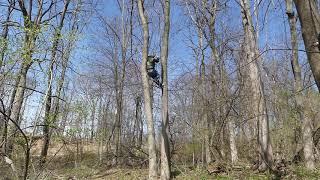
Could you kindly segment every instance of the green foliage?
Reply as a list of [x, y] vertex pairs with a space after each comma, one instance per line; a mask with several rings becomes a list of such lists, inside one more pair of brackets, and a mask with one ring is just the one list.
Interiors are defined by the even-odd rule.
[[89, 113], [89, 109], [81, 102], [76, 102], [72, 109], [75, 113], [79, 115], [80, 118], [84, 118], [88, 117]]
[[69, 127], [71, 128], [67, 130], [67, 134], [72, 135], [70, 136], [75, 136], [80, 133], [81, 133], [81, 128], [71, 127]]
[[63, 169], [58, 173], [64, 174], [65, 177], [74, 177], [81, 179], [85, 179], [92, 176], [96, 173], [98, 172], [95, 169], [85, 165], [84, 165], [77, 168], [67, 168]]
[[17, 136], [15, 139], [15, 143], [19, 145], [24, 147], [26, 145], [26, 141], [24, 137], [21, 135], [22, 136]]
[[6, 48], [8, 41], [9, 40], [2, 38], [4, 37], [0, 37], [0, 49]]
[[200, 156], [201, 152], [201, 145], [200, 143], [196, 143], [188, 142], [190, 143], [180, 144], [179, 147], [176, 147], [177, 150], [175, 154], [178, 156], [174, 156], [175, 161], [179, 162], [180, 163], [191, 163], [192, 161], [193, 153], [196, 153], [194, 154], [196, 157]]
[[309, 170], [304, 167], [300, 166], [294, 168], [294, 173], [297, 177], [299, 179], [319, 179], [320, 175], [320, 170]]

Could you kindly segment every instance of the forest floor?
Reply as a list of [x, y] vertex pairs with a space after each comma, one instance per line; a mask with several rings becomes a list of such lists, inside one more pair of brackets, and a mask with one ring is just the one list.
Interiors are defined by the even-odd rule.
[[[45, 179], [78, 180], [82, 179], [95, 180], [106, 180], [119, 179], [123, 180], [138, 179], [148, 179], [148, 171], [146, 161], [139, 166], [129, 165], [118, 167], [113, 166], [108, 157], [100, 158], [97, 156], [96, 147], [91, 144], [83, 146], [85, 147], [80, 159], [75, 155], [76, 149], [69, 145], [68, 148], [60, 148], [52, 147], [49, 152], [49, 156], [47, 160], [47, 165], [44, 171], [40, 174], [36, 167], [37, 167], [39, 154], [40, 150], [35, 146], [32, 153], [32, 161], [29, 169], [30, 179]], [[173, 179], [182, 179], [180, 180], [188, 179], [192, 180], [221, 179], [289, 179], [320, 179], [320, 168], [313, 171], [309, 171], [300, 166], [294, 165], [286, 167], [286, 175], [280, 178], [276, 178], [274, 174], [257, 172], [250, 169], [250, 165], [243, 163], [240, 168], [229, 170], [232, 168], [227, 168], [224, 172], [215, 174], [213, 173], [209, 174], [207, 169], [199, 167], [193, 167], [189, 165], [178, 165], [174, 164], [172, 168], [172, 173]], [[12, 179], [12, 171], [9, 166], [5, 164], [0, 159], [0, 180], [5, 179]], [[21, 153], [17, 153], [17, 157], [14, 161], [18, 172], [22, 172], [24, 159], [21, 157]], [[122, 159], [127, 162], [131, 160], [128, 158]]]
[[[200, 168], [190, 169], [190, 167], [180, 166], [174, 167], [172, 171], [173, 179], [184, 180], [184, 179], [197, 180], [225, 179], [240, 179], [238, 180], [247, 179], [286, 179], [290, 180], [295, 179], [320, 179], [320, 170], [308, 171], [301, 167], [296, 166], [294, 167], [289, 167], [287, 175], [281, 178], [277, 178], [273, 175], [268, 173], [260, 173], [253, 171], [249, 169], [245, 169], [238, 171], [230, 171], [222, 173], [216, 174], [209, 174], [206, 169]], [[94, 166], [86, 165], [82, 162], [82, 166], [77, 168], [72, 167], [68, 168], [64, 167], [52, 169], [50, 168], [48, 169], [48, 173], [45, 179], [85, 179], [100, 180], [119, 179], [124, 180], [135, 179], [133, 180], [147, 179], [148, 175], [148, 168], [119, 168], [113, 167], [109, 168], [101, 166]]]
[[[113, 167], [109, 165], [98, 163], [96, 156], [92, 154], [90, 155], [86, 154], [79, 165], [75, 165], [75, 161], [69, 157], [63, 157], [55, 158], [46, 168], [45, 172], [41, 174], [33, 173], [38, 171], [34, 171], [34, 169], [30, 167], [30, 179], [61, 180], [107, 180], [118, 179], [122, 180], [139, 179], [147, 179], [148, 175], [148, 171], [147, 167]], [[234, 171], [230, 170], [222, 173], [214, 174], [209, 174], [207, 169], [198, 167], [199, 168], [193, 168], [189, 166], [177, 165], [172, 168], [173, 179], [183, 180], [186, 179], [194, 180], [229, 179], [240, 179], [238, 180], [247, 179], [289, 179], [287, 180], [296, 179], [320, 179], [320, 170], [308, 171], [302, 167], [296, 166], [289, 166], [287, 175], [281, 178], [275, 178], [274, 174], [256, 172], [247, 167], [243, 167], [243, 169]], [[11, 171], [9, 167], [6, 167], [0, 164], [0, 179], [10, 179], [10, 174], [2, 173]]]
[[[121, 179], [125, 180], [130, 179], [147, 179], [147, 175], [148, 171], [147, 169], [114, 169], [97, 171], [92, 169], [82, 169], [77, 169], [79, 170], [74, 169], [64, 174], [68, 176], [65, 176], [58, 179], [64, 179], [67, 177], [71, 179], [93, 179], [97, 180], [110, 179]], [[247, 179], [278, 179], [269, 174], [249, 172], [248, 171], [244, 172], [232, 172], [220, 174], [210, 175], [206, 171], [201, 169], [196, 170], [183, 172], [179, 171], [174, 171], [174, 179], [182, 179], [180, 180], [188, 179], [192, 180], [227, 179], [240, 179], [238, 180]], [[305, 180], [314, 179], [320, 179], [320, 173], [308, 173], [300, 171], [298, 174], [292, 174], [287, 176], [283, 178], [277, 178], [280, 179], [307, 179]]]

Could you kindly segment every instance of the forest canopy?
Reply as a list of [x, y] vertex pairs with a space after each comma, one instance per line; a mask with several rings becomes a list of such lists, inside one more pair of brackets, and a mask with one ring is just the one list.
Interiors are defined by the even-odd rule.
[[256, 177], [298, 179], [319, 178], [320, 101], [320, 0], [114, 0], [0, 0], [0, 173], [4, 179], [180, 179], [209, 179], [221, 177], [243, 179]]

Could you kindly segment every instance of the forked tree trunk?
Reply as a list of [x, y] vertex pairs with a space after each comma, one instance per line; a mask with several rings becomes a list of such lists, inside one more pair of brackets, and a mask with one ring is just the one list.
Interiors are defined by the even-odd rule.
[[149, 37], [149, 31], [147, 15], [144, 8], [143, 2], [142, 0], [138, 0], [138, 7], [139, 15], [141, 20], [143, 31], [143, 45], [142, 56], [141, 73], [143, 85], [144, 99], [144, 104], [146, 117], [147, 121], [148, 137], [148, 141], [149, 163], [149, 179], [157, 179], [157, 158], [156, 154], [155, 135], [155, 134], [152, 109], [151, 98], [150, 85], [148, 81], [149, 78], [148, 78], [146, 66], [147, 62], [148, 55]]

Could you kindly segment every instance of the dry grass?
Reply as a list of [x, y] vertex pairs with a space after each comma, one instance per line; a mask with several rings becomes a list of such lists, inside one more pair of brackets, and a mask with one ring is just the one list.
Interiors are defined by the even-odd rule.
[[[63, 180], [68, 179], [80, 179], [98, 180], [121, 179], [125, 180], [130, 179], [148, 179], [148, 171], [146, 166], [141, 168], [140, 166], [132, 167], [127, 166], [117, 167], [112, 166], [112, 158], [105, 154], [100, 162], [97, 153], [97, 145], [90, 143], [82, 143], [83, 149], [80, 160], [76, 158], [76, 143], [64, 144], [57, 142], [52, 143], [50, 149], [48, 159], [49, 161], [44, 171], [40, 172], [37, 168], [39, 152], [40, 154], [41, 141], [39, 141], [33, 145], [32, 152], [32, 164], [30, 170], [30, 179], [46, 179], [50, 180], [59, 179]], [[258, 173], [252, 171], [243, 165], [243, 169], [239, 171], [229, 171], [222, 173], [209, 175], [206, 169], [199, 167], [188, 167], [180, 165], [172, 167], [172, 174], [174, 179], [183, 180], [188, 179], [192, 180], [221, 179], [271, 179], [275, 177], [267, 173]], [[320, 175], [320, 171], [308, 171], [301, 167], [290, 167], [289, 174], [281, 179], [319, 179]], [[7, 177], [12, 177], [10, 167], [9, 167], [0, 163], [0, 179], [3, 179]], [[18, 154], [14, 160], [19, 171], [22, 172], [23, 156]]]

